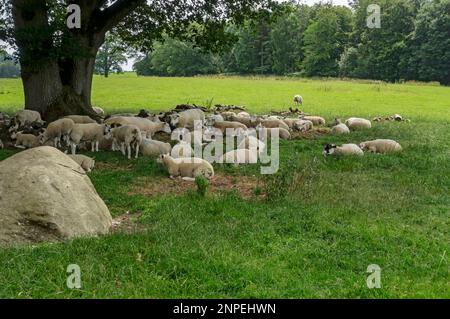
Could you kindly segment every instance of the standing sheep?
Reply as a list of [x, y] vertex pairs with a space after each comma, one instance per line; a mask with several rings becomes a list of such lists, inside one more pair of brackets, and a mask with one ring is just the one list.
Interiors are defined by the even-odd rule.
[[71, 115], [63, 117], [66, 118], [70, 119], [76, 124], [96, 124], [97, 122], [88, 116], [80, 115]]
[[89, 124], [75, 124], [69, 137], [69, 143], [71, 146], [72, 155], [76, 154], [76, 149], [78, 145], [82, 142], [91, 142], [91, 152], [99, 151], [99, 143], [105, 135], [109, 135], [111, 130], [110, 125], [91, 123]]
[[140, 145], [140, 152], [143, 156], [150, 157], [154, 157], [159, 156], [163, 154], [168, 154], [171, 152], [172, 148], [170, 144], [155, 140], [147, 139], [148, 138], [143, 138]]
[[294, 102], [298, 105], [303, 105], [303, 99], [301, 95], [295, 95], [294, 98]]
[[67, 143], [69, 139], [70, 134], [75, 124], [71, 119], [67, 118], [63, 118], [50, 123], [49, 124], [43, 136], [43, 141], [42, 139], [43, 144], [50, 140], [53, 140], [55, 148], [61, 147], [61, 138]]
[[137, 126], [133, 125], [125, 125], [113, 129], [111, 131], [113, 139], [113, 144], [112, 142], [113, 149], [111, 150], [115, 151], [116, 145], [119, 145], [123, 155], [125, 155], [125, 146], [128, 154], [128, 159], [131, 159], [131, 151], [133, 147], [135, 150], [135, 158], [138, 158], [139, 149], [142, 139], [141, 131]]

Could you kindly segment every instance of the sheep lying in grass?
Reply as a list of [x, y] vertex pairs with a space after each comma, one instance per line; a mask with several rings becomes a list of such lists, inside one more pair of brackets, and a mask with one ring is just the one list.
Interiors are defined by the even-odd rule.
[[305, 116], [304, 115], [303, 120], [307, 120], [312, 122], [315, 126], [325, 125], [326, 123], [325, 119], [323, 117], [317, 116]]
[[350, 133], [350, 129], [348, 128], [346, 124], [338, 124], [334, 126], [333, 126], [331, 130], [332, 134], [335, 135], [349, 134]]
[[61, 138], [67, 143], [69, 139], [70, 134], [75, 124], [71, 119], [67, 118], [63, 118], [50, 123], [49, 124], [43, 136], [42, 142], [44, 145], [47, 141], [52, 140], [55, 148], [61, 147]]
[[290, 128], [289, 127], [283, 120], [277, 119], [267, 119], [261, 121], [261, 125], [266, 128], [282, 128], [289, 131]]
[[123, 155], [126, 155], [125, 148], [126, 148], [128, 159], [131, 159], [131, 152], [133, 148], [135, 151], [135, 158], [138, 158], [139, 150], [142, 139], [141, 131], [137, 126], [133, 125], [126, 125], [118, 127], [111, 130], [112, 135], [113, 139], [112, 146], [114, 152], [117, 146], [120, 146], [120, 149]]
[[162, 154], [168, 154], [171, 152], [172, 148], [170, 144], [155, 140], [147, 139], [148, 138], [143, 138], [140, 145], [140, 149], [139, 150], [142, 155], [148, 157], [156, 157], [161, 155]]
[[30, 134], [24, 134], [21, 132], [16, 132], [18, 133], [14, 133], [11, 135], [11, 139], [16, 141], [15, 142], [14, 147], [23, 149], [36, 147], [41, 146], [41, 136], [37, 136]]
[[27, 125], [37, 124], [42, 127], [45, 123], [46, 122], [41, 119], [41, 116], [39, 112], [31, 110], [22, 110], [18, 112], [17, 112], [14, 118], [16, 124], [16, 128], [19, 128], [24, 126]]
[[379, 153], [385, 153], [398, 152], [402, 150], [402, 149], [401, 145], [397, 142], [393, 140], [387, 139], [378, 139], [376, 140], [363, 142], [359, 145], [361, 149], [368, 152]]
[[97, 122], [88, 116], [80, 115], [71, 115], [63, 117], [66, 118], [70, 119], [76, 124], [96, 124]]
[[205, 120], [205, 115], [203, 111], [199, 109], [191, 109], [182, 112], [170, 115], [170, 123], [172, 127], [190, 128], [194, 128], [194, 122], [197, 121], [201, 121], [203, 124]]
[[284, 139], [290, 139], [291, 137], [291, 135], [289, 131], [285, 129], [281, 128], [265, 128], [260, 125], [256, 128], [259, 137], [271, 138], [271, 136], [277, 132], [278, 132], [278, 134], [279, 138]]
[[341, 155], [346, 156], [351, 155], [362, 156], [365, 154], [364, 153], [358, 145], [354, 144], [344, 144], [341, 146], [337, 146], [333, 144], [328, 144], [324, 147], [323, 154], [324, 156], [335, 155]]
[[252, 149], [236, 149], [238, 150], [233, 150], [226, 153], [221, 156], [220, 155], [219, 162], [222, 163], [231, 163], [236, 165], [241, 164], [253, 164], [257, 163], [258, 157], [258, 152], [256, 149], [250, 150]]
[[171, 156], [174, 158], [181, 158], [192, 157], [194, 152], [190, 144], [184, 141], [181, 141], [173, 147], [171, 151]]
[[234, 112], [230, 111], [225, 111], [227, 112], [222, 112], [221, 115], [225, 121], [231, 121], [232, 118], [237, 116], [238, 115]]
[[79, 154], [77, 155], [68, 155], [71, 159], [75, 161], [76, 163], [82, 167], [85, 172], [91, 172], [94, 168], [95, 164], [95, 160], [94, 159], [84, 155]]
[[158, 162], [163, 164], [166, 168], [170, 174], [170, 178], [181, 177], [185, 180], [194, 181], [197, 176], [202, 176], [208, 179], [212, 178], [214, 175], [214, 170], [211, 164], [204, 160], [200, 158], [181, 158], [175, 159], [167, 154], [162, 154], [158, 160]]
[[370, 121], [366, 119], [360, 118], [349, 118], [345, 123], [348, 127], [351, 130], [370, 129], [372, 126]]
[[105, 135], [109, 135], [111, 129], [109, 125], [93, 123], [88, 124], [76, 124], [74, 125], [69, 137], [69, 142], [71, 149], [72, 155], [76, 154], [76, 149], [78, 145], [82, 142], [91, 142], [91, 151], [94, 152], [99, 150], [99, 143]]
[[224, 121], [224, 117], [220, 114], [210, 114], [206, 117], [205, 121], [206, 125], [212, 125], [217, 121]]
[[256, 127], [261, 121], [260, 119], [256, 117], [246, 116], [231, 116], [230, 118], [229, 116], [229, 121], [234, 122], [238, 122], [245, 125], [247, 128]]
[[221, 134], [226, 134], [228, 128], [229, 129], [240, 130], [245, 131], [247, 130], [247, 126], [239, 122], [225, 121], [218, 121], [214, 123], [213, 127], [218, 129], [223, 133]]
[[241, 112], [240, 112], [236, 115], [239, 117], [251, 117], [251, 115], [247, 112], [243, 111]]
[[296, 131], [304, 132], [312, 130], [314, 125], [313, 124], [311, 121], [307, 120], [300, 119], [296, 118], [290, 119], [292, 118], [286, 118], [288, 119], [283, 119], [283, 122], [286, 123], [291, 130]]

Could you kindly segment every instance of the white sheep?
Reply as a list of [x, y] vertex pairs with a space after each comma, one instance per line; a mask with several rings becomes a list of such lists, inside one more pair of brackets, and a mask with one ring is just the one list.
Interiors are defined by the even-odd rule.
[[306, 120], [310, 121], [316, 126], [324, 125], [326, 124], [326, 120], [322, 117], [318, 116], [304, 116], [303, 119]]
[[191, 144], [182, 140], [178, 144], [174, 145], [171, 152], [171, 156], [174, 158], [181, 158], [192, 157], [194, 153], [194, 151], [191, 146]]
[[362, 150], [358, 145], [354, 144], [344, 144], [341, 146], [337, 146], [333, 144], [328, 144], [324, 147], [323, 154], [324, 156], [335, 155], [341, 155], [346, 156], [351, 155], [362, 156], [365, 154]]
[[348, 118], [345, 123], [348, 127], [348, 128], [352, 130], [369, 129], [372, 127], [371, 121], [361, 118]]
[[221, 115], [225, 121], [230, 121], [232, 117], [234, 117], [238, 115], [234, 112], [230, 111], [225, 111], [227, 112], [222, 112]]
[[150, 157], [155, 157], [164, 154], [170, 154], [170, 153], [172, 149], [171, 145], [169, 143], [165, 143], [160, 141], [143, 138], [140, 145], [140, 152], [143, 156]]
[[67, 143], [71, 132], [75, 124], [71, 119], [67, 118], [63, 118], [50, 123], [49, 124], [43, 136], [42, 144], [43, 144], [50, 140], [53, 140], [54, 146], [56, 148], [61, 146], [61, 138]]
[[85, 172], [91, 172], [94, 168], [95, 164], [95, 160], [94, 159], [84, 155], [79, 154], [77, 155], [68, 155], [71, 159], [75, 161], [78, 165], [80, 165]]
[[76, 124], [94, 124], [98, 123], [93, 119], [88, 116], [80, 115], [70, 115], [63, 118], [67, 118], [70, 119]]
[[171, 130], [169, 124], [159, 121], [154, 122], [146, 118], [135, 117], [117, 116], [106, 119], [105, 123], [113, 127], [119, 125], [134, 125], [138, 127], [142, 133], [144, 133], [145, 137], [153, 137], [154, 134], [161, 131], [170, 134]]
[[250, 150], [252, 149], [236, 149], [238, 150], [233, 150], [228, 152], [224, 154], [219, 158], [219, 162], [222, 163], [232, 163], [236, 165], [239, 164], [253, 164], [257, 163], [258, 157], [258, 152], [256, 149]]
[[289, 131], [283, 128], [265, 128], [260, 125], [256, 128], [259, 137], [268, 138], [266, 139], [271, 138], [272, 135], [277, 133], [278, 131], [278, 137], [282, 139], [290, 139], [291, 137], [291, 135]]
[[212, 125], [217, 121], [224, 121], [224, 117], [220, 114], [210, 114], [206, 116], [205, 123], [207, 125]]
[[193, 157], [191, 158], [181, 158], [175, 159], [167, 154], [162, 154], [158, 160], [158, 162], [163, 164], [166, 168], [170, 174], [170, 178], [174, 178], [180, 176], [185, 180], [193, 181], [198, 176], [202, 176], [208, 179], [214, 177], [214, 170], [211, 164], [205, 160], [198, 158]]
[[282, 128], [289, 131], [290, 128], [289, 127], [283, 120], [279, 119], [265, 119], [267, 120], [262, 120], [260, 124], [264, 127], [267, 128]]
[[332, 134], [335, 135], [349, 134], [350, 133], [350, 129], [348, 128], [346, 124], [338, 124], [334, 126], [333, 126], [331, 130]]
[[387, 139], [378, 139], [376, 140], [363, 142], [358, 146], [360, 146], [362, 150], [369, 152], [378, 153], [383, 153], [398, 152], [402, 150], [402, 149], [401, 145], [397, 142], [393, 140]]
[[110, 135], [111, 128], [107, 125], [103, 124], [92, 123], [88, 124], [76, 124], [74, 125], [69, 137], [69, 143], [71, 147], [72, 155], [74, 155], [76, 151], [77, 146], [82, 142], [91, 142], [91, 152], [99, 151], [99, 143], [105, 135]]
[[133, 148], [135, 151], [135, 158], [138, 158], [139, 150], [142, 139], [141, 131], [137, 126], [133, 125], [125, 125], [112, 129], [111, 132], [113, 138], [112, 149], [114, 152], [116, 149], [116, 147], [118, 144], [123, 155], [125, 155], [125, 147], [128, 155], [128, 159], [131, 159], [131, 152]]
[[261, 119], [255, 116], [248, 116], [250, 117], [242, 116], [231, 116], [229, 119], [229, 121], [234, 122], [238, 122], [243, 124], [249, 128], [254, 127], [261, 123]]
[[239, 117], [251, 117], [251, 115], [247, 112], [243, 111], [241, 112], [240, 112], [236, 115]]
[[206, 122], [205, 121], [205, 115], [203, 111], [199, 109], [189, 109], [191, 110], [187, 110], [174, 114], [170, 115], [170, 123], [173, 127], [190, 128], [190, 129], [194, 128], [194, 125], [195, 121], [199, 121], [202, 123]]
[[21, 132], [16, 132], [18, 133], [14, 133], [11, 135], [11, 139], [16, 141], [15, 142], [14, 147], [23, 149], [36, 147], [41, 146], [41, 136], [37, 136], [30, 134], [24, 134]]
[[298, 104], [299, 105], [303, 105], [303, 99], [301, 95], [295, 95], [294, 98], [294, 102]]
[[28, 125], [34, 124], [36, 123], [41, 125], [45, 125], [45, 121], [42, 120], [39, 112], [32, 110], [21, 110], [16, 113], [15, 117], [16, 129], [23, 126]]
[[239, 131], [245, 131], [248, 129], [246, 125], [239, 122], [227, 121], [218, 121], [214, 123], [213, 127], [218, 129], [223, 133], [221, 134], [226, 134], [228, 129], [232, 129], [233, 130], [238, 131], [238, 135], [239, 133]]

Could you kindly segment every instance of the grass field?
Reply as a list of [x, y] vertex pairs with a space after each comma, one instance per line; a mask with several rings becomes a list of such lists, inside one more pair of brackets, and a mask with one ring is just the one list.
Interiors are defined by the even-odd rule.
[[[232, 176], [232, 183], [239, 185], [244, 178], [252, 181], [250, 194], [241, 194], [235, 190], [212, 192], [204, 199], [191, 190], [172, 191], [170, 187], [163, 192], [151, 195], [156, 183], [166, 183], [166, 173], [155, 161], [143, 158], [128, 161], [116, 153], [96, 153], [97, 167], [89, 176], [115, 217], [130, 212], [130, 229], [94, 239], [79, 239], [63, 243], [0, 250], [0, 297], [43, 298], [77, 297], [134, 298], [316, 298], [420, 298], [449, 298], [450, 188], [450, 88], [412, 84], [408, 85], [353, 82], [262, 78], [139, 78], [126, 74], [107, 79], [95, 78], [93, 102], [109, 111], [135, 111], [141, 108], [161, 110], [186, 102], [203, 104], [212, 99], [214, 103], [247, 105], [252, 112], [265, 112], [292, 106], [291, 97], [298, 92], [304, 96], [306, 112], [322, 115], [330, 120], [335, 116], [371, 116], [399, 113], [411, 119], [411, 123], [375, 123], [373, 129], [339, 137], [319, 135], [312, 138], [282, 141], [280, 149], [281, 169], [275, 176], [261, 177], [257, 166], [241, 167], [215, 166], [218, 176]], [[404, 152], [393, 155], [368, 154], [362, 158], [325, 158], [320, 154], [325, 143], [357, 142], [377, 138], [390, 138], [401, 142]], [[19, 80], [0, 80], [0, 110], [12, 112], [23, 104]], [[79, 264], [82, 272], [82, 290], [69, 290], [65, 285], [67, 264]], [[368, 289], [366, 267], [377, 263], [381, 268], [382, 289]], [[0, 160], [12, 155], [15, 151], [2, 150]], [[260, 197], [262, 191], [268, 199]]]

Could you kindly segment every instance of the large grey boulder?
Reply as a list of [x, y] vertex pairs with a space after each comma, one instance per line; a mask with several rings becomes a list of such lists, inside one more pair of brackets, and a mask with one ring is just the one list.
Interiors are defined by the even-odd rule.
[[53, 147], [44, 146], [24, 151], [0, 162], [0, 245], [9, 245], [26, 244], [47, 241], [56, 241], [79, 237], [108, 233], [112, 223], [112, 218], [108, 209], [97, 193], [89, 178], [81, 167], [69, 157]]

